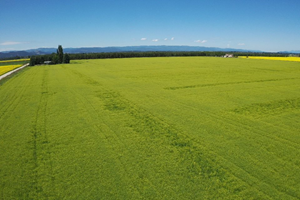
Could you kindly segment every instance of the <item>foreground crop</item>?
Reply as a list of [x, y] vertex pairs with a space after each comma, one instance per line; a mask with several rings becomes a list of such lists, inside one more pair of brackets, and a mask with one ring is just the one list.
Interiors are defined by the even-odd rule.
[[72, 61], [69, 65], [42, 66], [30, 67], [3, 83], [0, 87], [0, 198], [5, 199], [252, 199], [300, 199], [300, 149], [299, 124], [300, 72], [299, 63], [295, 62], [264, 61], [256, 60], [193, 57], [195, 58], [145, 58]]

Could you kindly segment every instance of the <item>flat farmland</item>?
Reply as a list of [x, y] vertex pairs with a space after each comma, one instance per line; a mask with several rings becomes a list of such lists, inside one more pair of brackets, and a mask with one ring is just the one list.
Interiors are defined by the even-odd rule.
[[63, 65], [48, 65], [29, 67], [7, 80], [0, 82], [0, 199], [300, 199], [300, 62], [200, 57], [172, 57], [170, 58], [142, 58], [87, 60], [75, 60]]

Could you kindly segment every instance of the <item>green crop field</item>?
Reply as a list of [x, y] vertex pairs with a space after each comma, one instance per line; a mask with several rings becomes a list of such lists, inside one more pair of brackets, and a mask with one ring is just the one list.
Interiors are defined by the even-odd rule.
[[27, 63], [29, 63], [29, 59], [20, 59], [18, 60], [0, 60], [0, 67], [4, 66], [15, 65], [23, 65]]
[[72, 64], [29, 67], [7, 80], [0, 81], [0, 199], [181, 199], [300, 199], [300, 62], [199, 57], [173, 57], [171, 58], [146, 58], [83, 60], [70, 61]]

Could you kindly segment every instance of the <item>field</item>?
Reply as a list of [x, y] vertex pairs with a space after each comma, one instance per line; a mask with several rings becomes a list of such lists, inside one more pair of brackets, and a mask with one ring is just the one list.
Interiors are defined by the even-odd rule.
[[0, 199], [300, 199], [300, 63], [265, 60], [213, 58], [205, 57], [174, 57], [172, 58], [146, 58], [83, 60], [71, 61], [71, 64], [29, 67], [0, 84]]
[[300, 57], [271, 57], [255, 56], [239, 56], [239, 58], [257, 59], [270, 60], [286, 61], [291, 61], [300, 62]]
[[30, 59], [28, 58], [24, 59], [20, 59], [10, 60], [0, 60], [0, 63], [5, 63], [18, 62], [29, 62]]
[[8, 60], [0, 61], [0, 75], [4, 74], [17, 68], [20, 67], [26, 63], [30, 62], [29, 61], [29, 59], [19, 59], [17, 60]]

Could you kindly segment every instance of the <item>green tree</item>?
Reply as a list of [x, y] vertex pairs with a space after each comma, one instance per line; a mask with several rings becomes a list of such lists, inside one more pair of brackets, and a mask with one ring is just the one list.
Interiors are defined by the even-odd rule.
[[70, 56], [68, 54], [64, 54], [63, 59], [63, 63], [70, 63]]
[[35, 64], [42, 64], [41, 56], [36, 56], [35, 59]]
[[58, 63], [63, 63], [63, 59], [64, 55], [63, 53], [63, 49], [61, 45], [59, 45], [57, 51], [58, 59]]
[[30, 66], [34, 66], [36, 63], [36, 57], [35, 56], [31, 56], [30, 61]]
[[59, 57], [56, 53], [52, 58], [52, 63], [55, 64], [59, 64], [60, 60], [59, 61]]

